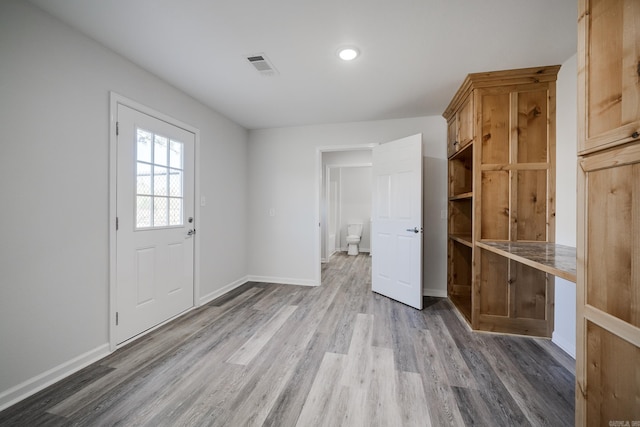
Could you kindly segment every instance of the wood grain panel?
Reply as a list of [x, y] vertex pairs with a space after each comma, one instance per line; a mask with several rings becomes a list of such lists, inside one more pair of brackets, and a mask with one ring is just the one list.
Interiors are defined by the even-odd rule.
[[509, 171], [483, 171], [481, 174], [482, 195], [481, 212], [481, 238], [491, 240], [509, 240], [510, 209], [509, 198]]
[[587, 322], [587, 347], [586, 362], [588, 381], [586, 385], [588, 425], [593, 426], [609, 425], [613, 421], [631, 422], [640, 420], [640, 349], [606, 330], [591, 322]]
[[622, 62], [624, 45], [622, 32], [624, 16], [624, 0], [590, 0], [591, 8], [590, 29], [591, 37], [590, 56], [601, 60], [590, 61], [588, 88], [591, 120], [589, 122], [589, 134], [596, 135], [603, 133], [622, 124]]
[[553, 298], [553, 295], [547, 295], [547, 274], [543, 271], [532, 268], [524, 264], [514, 261], [510, 261], [511, 300], [510, 309], [510, 317], [543, 320], [547, 319], [547, 298]]
[[462, 148], [463, 147], [474, 139], [474, 130], [473, 126], [474, 120], [473, 96], [469, 96], [460, 109], [458, 113], [458, 140]]
[[482, 123], [481, 137], [482, 153], [481, 162], [484, 164], [504, 164], [509, 163], [509, 143], [510, 121], [510, 96], [508, 92], [497, 94], [486, 94], [481, 97], [482, 101], [481, 119]]
[[516, 236], [512, 236], [512, 240], [539, 241], [547, 241], [547, 171], [544, 170], [540, 171], [523, 171], [513, 172], [517, 177], [517, 214], [512, 214], [511, 220], [516, 223]]
[[509, 260], [486, 250], [482, 252], [481, 262], [483, 273], [480, 284], [480, 314], [508, 316], [509, 312], [509, 277], [508, 264]]
[[636, 0], [580, 0], [579, 21], [579, 53], [578, 57], [579, 115], [580, 120], [578, 149], [579, 153], [586, 154], [599, 149], [611, 147], [637, 139], [640, 131], [640, 86], [638, 82], [640, 75], [640, 3]]
[[587, 240], [594, 243], [590, 245], [589, 261], [586, 266], [587, 276], [586, 291], [587, 303], [618, 318], [636, 326], [640, 326], [640, 286], [638, 286], [638, 275], [640, 250], [637, 236], [631, 232], [640, 220], [637, 199], [640, 194], [640, 164], [628, 165], [591, 172], [587, 175], [589, 190], [587, 201], [587, 212], [589, 219]]
[[542, 163], [547, 162], [548, 158], [547, 146], [548, 124], [548, 94], [546, 89], [534, 91], [519, 92], [517, 98], [517, 163]]

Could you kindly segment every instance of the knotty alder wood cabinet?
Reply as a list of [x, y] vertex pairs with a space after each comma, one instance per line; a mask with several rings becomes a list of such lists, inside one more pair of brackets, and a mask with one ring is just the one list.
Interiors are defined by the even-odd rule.
[[553, 330], [554, 277], [544, 272], [478, 247], [477, 241], [536, 242], [553, 242], [555, 235], [555, 83], [559, 65], [532, 68], [469, 74], [443, 114], [448, 124], [448, 196], [448, 294], [450, 299], [471, 325], [472, 329], [550, 337]]
[[576, 426], [631, 425], [640, 420], [640, 0], [578, 0], [578, 183], [577, 286]]

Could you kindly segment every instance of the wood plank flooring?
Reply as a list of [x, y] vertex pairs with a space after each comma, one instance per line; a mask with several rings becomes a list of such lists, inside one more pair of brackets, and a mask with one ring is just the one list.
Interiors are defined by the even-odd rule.
[[147, 335], [64, 380], [0, 413], [1, 426], [136, 425], [161, 426], [457, 426], [570, 426], [574, 424], [574, 361], [548, 340], [471, 332], [447, 299], [426, 298], [423, 312], [370, 292], [370, 257], [337, 254], [322, 269], [322, 286], [316, 288], [251, 282]]

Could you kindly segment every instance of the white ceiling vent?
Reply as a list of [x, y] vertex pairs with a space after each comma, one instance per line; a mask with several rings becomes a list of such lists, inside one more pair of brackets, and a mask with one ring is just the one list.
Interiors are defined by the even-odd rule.
[[277, 70], [275, 68], [263, 53], [247, 56], [247, 60], [251, 63], [260, 74], [264, 76], [272, 76], [278, 74]]

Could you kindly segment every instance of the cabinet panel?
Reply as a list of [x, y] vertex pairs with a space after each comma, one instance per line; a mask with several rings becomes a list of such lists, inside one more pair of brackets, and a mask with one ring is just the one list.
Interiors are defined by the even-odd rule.
[[518, 109], [517, 122], [517, 163], [547, 163], [548, 151], [547, 137], [548, 129], [548, 93], [546, 89], [537, 91], [523, 92], [517, 94]]
[[509, 159], [510, 151], [509, 147], [510, 119], [510, 96], [508, 92], [497, 94], [486, 94], [482, 95], [482, 108], [481, 112], [482, 128], [481, 132], [482, 144], [482, 153], [481, 162], [484, 164], [504, 164], [509, 163]]
[[447, 143], [449, 157], [466, 147], [474, 138], [474, 123], [473, 96], [470, 94], [464, 102], [448, 121]]
[[470, 95], [467, 99], [464, 104], [461, 108], [457, 115], [458, 127], [458, 140], [462, 148], [474, 139], [473, 133], [474, 125], [473, 127], [474, 118], [473, 101], [473, 97]]
[[480, 315], [508, 316], [509, 312], [509, 295], [508, 291], [509, 285], [509, 260], [501, 256], [488, 251], [482, 251], [481, 262], [483, 274], [481, 278], [480, 287]]
[[512, 214], [512, 221], [514, 221], [516, 226], [516, 236], [512, 240], [547, 241], [547, 170], [528, 170], [526, 171], [516, 171], [512, 172], [517, 180], [517, 211]]
[[543, 320], [547, 318], [547, 298], [553, 298], [553, 295], [547, 295], [547, 274], [543, 271], [532, 268], [524, 264], [510, 260], [510, 277], [511, 289], [510, 316], [514, 318], [534, 319]]
[[586, 303], [640, 328], [640, 238], [640, 158], [634, 163], [587, 172], [587, 185], [586, 214], [589, 219], [589, 225], [587, 229], [588, 261], [586, 265]]
[[640, 132], [640, 44], [640, 2], [636, 0], [581, 0], [579, 15], [579, 94], [579, 115], [583, 125], [579, 127], [579, 152], [589, 151], [600, 147], [607, 147], [637, 139]]
[[631, 422], [640, 420], [639, 388], [640, 374], [640, 348], [639, 348], [591, 322], [587, 321], [586, 364], [588, 381], [579, 388], [585, 389], [588, 426], [608, 426], [613, 421]]
[[448, 157], [450, 157], [456, 152], [457, 132], [457, 122], [455, 117], [448, 121], [447, 140], [447, 149]]
[[509, 240], [509, 171], [483, 171], [481, 175], [481, 192], [482, 196], [481, 211], [481, 238], [492, 240]]

